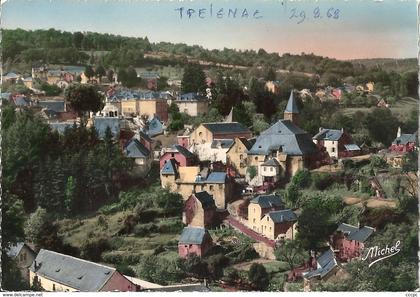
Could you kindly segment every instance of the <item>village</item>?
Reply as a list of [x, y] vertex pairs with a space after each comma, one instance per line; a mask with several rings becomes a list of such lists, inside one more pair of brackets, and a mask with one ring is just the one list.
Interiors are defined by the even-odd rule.
[[[14, 146], [38, 135], [39, 150], [49, 156], [38, 159], [46, 164], [38, 178], [34, 178], [36, 203], [31, 202], [25, 190], [6, 190], [13, 196], [23, 195], [23, 208], [30, 209], [25, 234], [10, 244], [5, 254], [14, 262], [26, 286], [32, 290], [57, 291], [292, 291], [351, 290], [355, 270], [366, 269], [368, 264], [361, 260], [366, 248], [382, 242], [388, 235], [401, 236], [407, 250], [414, 241], [413, 229], [403, 234], [399, 226], [408, 226], [415, 219], [417, 203], [417, 173], [418, 131], [416, 115], [394, 113], [393, 106], [404, 100], [418, 104], [418, 99], [406, 97], [397, 99], [383, 93], [384, 85], [370, 78], [363, 82], [317, 83], [309, 87], [298, 87], [299, 83], [281, 84], [294, 75], [313, 80], [315, 75], [270, 67], [266, 75], [253, 77], [250, 85], [241, 85], [225, 68], [215, 76], [213, 68], [199, 62], [187, 62], [182, 74], [166, 77], [158, 71], [134, 70], [134, 86], [130, 85], [128, 70], [124, 73], [98, 66], [60, 65], [38, 65], [26, 71], [9, 71], [2, 76], [3, 120], [7, 129], [20, 129], [22, 135], [15, 140], [10, 133], [3, 137], [6, 145]], [[6, 162], [37, 150], [29, 144], [15, 153], [6, 152]], [[74, 170], [87, 177], [79, 179], [69, 164], [78, 164], [75, 155], [88, 163]], [[260, 108], [257, 103], [276, 97], [279, 103]], [[312, 118], [315, 104], [319, 109], [322, 125]], [[383, 130], [380, 138], [371, 138], [375, 130]], [[42, 144], [41, 133], [47, 133], [49, 138]], [[8, 166], [10, 173], [21, 165]], [[83, 151], [85, 145], [99, 149]], [[239, 96], [229, 89], [233, 83]], [[18, 181], [24, 170], [13, 177]], [[25, 156], [22, 162], [34, 162]], [[56, 209], [59, 215], [49, 217]], [[60, 159], [60, 153], [69, 155]]]

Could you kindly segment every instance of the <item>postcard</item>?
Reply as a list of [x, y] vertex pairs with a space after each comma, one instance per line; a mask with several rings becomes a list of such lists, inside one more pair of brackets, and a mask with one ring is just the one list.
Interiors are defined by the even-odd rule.
[[418, 17], [416, 1], [272, 0], [227, 1], [7, 0], [1, 5], [1, 162], [2, 224], [1, 287], [5, 296], [40, 296], [47, 292], [161, 292], [272, 292], [312, 294], [319, 292], [405, 292], [405, 296], [416, 296], [419, 285], [418, 133], [419, 125]]

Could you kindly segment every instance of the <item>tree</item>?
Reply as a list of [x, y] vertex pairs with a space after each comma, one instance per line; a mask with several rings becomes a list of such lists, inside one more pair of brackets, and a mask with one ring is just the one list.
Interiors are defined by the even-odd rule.
[[114, 80], [114, 71], [111, 69], [107, 71], [107, 74], [106, 74], [109, 81], [109, 82], [113, 82]]
[[303, 264], [305, 261], [305, 253], [301, 246], [300, 247], [300, 242], [297, 240], [287, 240], [283, 242], [282, 242], [279, 247], [275, 250], [275, 255], [277, 260], [287, 262], [289, 265], [290, 270], [292, 270], [297, 266]]
[[293, 208], [296, 207], [297, 204], [299, 200], [300, 195], [299, 188], [296, 184], [292, 183], [291, 183], [287, 186], [286, 191], [286, 199], [289, 206]]
[[276, 73], [275, 71], [271, 66], [268, 70], [266, 75], [265, 78], [266, 81], [275, 81], [276, 79]]
[[370, 137], [375, 141], [380, 142], [386, 146], [390, 145], [394, 139], [399, 125], [398, 119], [393, 115], [389, 109], [375, 108], [372, 112], [367, 115], [365, 122], [366, 128], [368, 129]]
[[104, 101], [103, 96], [96, 91], [94, 87], [89, 85], [85, 85], [73, 84], [68, 87], [65, 92], [65, 98], [67, 102], [69, 102], [70, 106], [77, 112], [79, 116], [83, 117], [84, 113], [89, 111], [96, 112], [102, 109], [104, 104], [103, 101]]
[[85, 71], [84, 72], [85, 76], [89, 79], [93, 77], [95, 74], [95, 73], [92, 67], [88, 65], [88, 66], [85, 67]]
[[8, 291], [20, 291], [29, 289], [28, 285], [25, 280], [24, 280], [15, 260], [9, 257], [4, 249], [3, 249], [1, 257], [2, 261], [2, 289]]
[[97, 78], [101, 79], [102, 77], [106, 75], [106, 71], [104, 67], [101, 65], [99, 65], [96, 69], [95, 74]]
[[250, 268], [248, 276], [251, 283], [254, 287], [256, 289], [260, 291], [262, 291], [266, 290], [269, 284], [269, 277], [267, 272], [265, 268], [262, 264], [257, 263], [253, 263]]
[[183, 93], [187, 93], [191, 92], [205, 94], [206, 87], [206, 80], [205, 82], [206, 77], [202, 68], [199, 64], [187, 64], [185, 68], [184, 67], [184, 72], [181, 84], [181, 90]]
[[25, 227], [25, 234], [27, 239], [37, 245], [39, 245], [40, 241], [41, 234], [43, 231], [44, 226], [46, 226], [49, 221], [49, 216], [46, 211], [45, 209], [38, 207], [36, 211], [30, 215]]

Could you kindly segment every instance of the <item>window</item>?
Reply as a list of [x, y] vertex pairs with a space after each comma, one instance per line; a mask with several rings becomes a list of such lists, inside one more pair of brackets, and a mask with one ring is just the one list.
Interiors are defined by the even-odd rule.
[[272, 227], [269, 227], [270, 232], [272, 229]]
[[201, 191], [205, 190], [204, 189], [204, 185], [201, 185]]
[[258, 157], [255, 157], [255, 161], [258, 161]]
[[267, 169], [265, 166], [263, 169], [264, 173]]
[[270, 172], [274, 171], [273, 170], [273, 167], [270, 167]]
[[269, 217], [267, 215], [267, 221], [269, 221]]
[[54, 285], [53, 283], [52, 290], [55, 291], [56, 291], [55, 283]]
[[175, 157], [174, 153], [171, 153], [171, 157], [174, 158]]
[[253, 220], [253, 223], [257, 222], [256, 221], [255, 217]]
[[210, 191], [213, 191], [214, 190], [214, 186], [212, 185], [210, 185], [209, 188]]
[[223, 184], [220, 184], [219, 187], [219, 189], [223, 189]]
[[199, 132], [198, 136], [199, 134], [200, 138], [202, 136], [202, 132]]
[[335, 152], [335, 148], [333, 147], [331, 151], [334, 152]]
[[243, 155], [241, 153], [239, 157], [241, 161], [242, 159], [243, 161]]

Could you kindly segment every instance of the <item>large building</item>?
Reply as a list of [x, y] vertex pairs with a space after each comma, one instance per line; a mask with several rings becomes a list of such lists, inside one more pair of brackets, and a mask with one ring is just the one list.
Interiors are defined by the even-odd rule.
[[320, 128], [318, 133], [313, 138], [314, 143], [323, 148], [324, 148], [331, 158], [337, 159], [345, 157], [350, 157], [358, 155], [361, 153], [360, 147], [355, 143], [350, 135], [342, 129], [341, 130], [335, 129], [328, 129]]
[[41, 249], [30, 267], [30, 283], [31, 287], [35, 282], [39, 285], [46, 291], [76, 292], [78, 291], [82, 292], [131, 291], [137, 291], [141, 289], [114, 268], [77, 258], [48, 250]]
[[320, 151], [314, 143], [310, 135], [296, 125], [299, 111], [292, 93], [283, 116], [286, 118], [277, 122], [258, 136], [254, 144], [248, 152], [248, 167], [254, 167], [256, 172], [255, 177], [247, 176], [250, 183], [254, 185], [260, 185], [274, 183], [283, 178], [288, 178], [292, 176], [299, 170], [306, 168], [313, 168], [317, 166], [317, 161], [321, 158]]
[[208, 101], [207, 97], [202, 96], [196, 93], [188, 93], [180, 95], [176, 100], [172, 101], [178, 106], [180, 112], [182, 112], [194, 117], [199, 116], [197, 115], [207, 114], [209, 106], [208, 105]]

